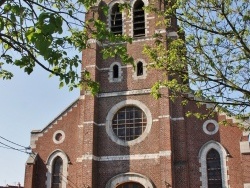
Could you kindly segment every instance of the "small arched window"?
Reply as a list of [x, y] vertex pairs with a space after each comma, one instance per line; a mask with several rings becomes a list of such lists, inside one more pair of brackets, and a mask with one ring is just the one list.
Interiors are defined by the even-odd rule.
[[137, 76], [139, 76], [143, 75], [143, 63], [142, 62], [138, 62], [137, 65], [136, 69], [137, 67]]
[[62, 158], [58, 156], [58, 157], [55, 158], [53, 163], [52, 176], [52, 183], [51, 188], [62, 188], [62, 180], [63, 166], [63, 162]]
[[206, 158], [207, 166], [207, 174], [208, 188], [221, 188], [222, 186], [222, 180], [221, 167], [220, 156], [218, 152], [214, 149], [212, 148], [207, 154]]
[[123, 71], [122, 70], [121, 64], [118, 62], [114, 62], [110, 65], [108, 75], [109, 82], [121, 82], [123, 78], [122, 75]]
[[134, 37], [140, 37], [145, 36], [145, 13], [143, 9], [144, 5], [143, 1], [141, 0], [137, 0], [134, 5], [133, 12], [133, 30], [134, 34], [133, 32]]
[[112, 8], [111, 15], [111, 32], [115, 34], [115, 35], [122, 34], [122, 24], [123, 26], [122, 19], [122, 14], [120, 10], [119, 5], [117, 2]]
[[113, 78], [118, 78], [119, 76], [119, 69], [118, 65], [115, 64], [113, 67]]

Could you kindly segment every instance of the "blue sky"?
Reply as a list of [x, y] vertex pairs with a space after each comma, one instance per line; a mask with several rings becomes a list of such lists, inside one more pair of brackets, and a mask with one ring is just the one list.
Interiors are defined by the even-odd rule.
[[[36, 129], [41, 129], [45, 126], [70, 104], [79, 97], [79, 90], [77, 89], [69, 92], [67, 86], [59, 90], [59, 82], [57, 77], [48, 78], [48, 73], [40, 68], [38, 68], [30, 75], [28, 75], [18, 68], [12, 66], [12, 70], [14, 74], [14, 78], [10, 80], [4, 80], [0, 79], [0, 136], [10, 140], [23, 146], [29, 146], [30, 140], [30, 131]], [[14, 185], [20, 182], [22, 186], [24, 182], [25, 163], [29, 155], [15, 150], [2, 148], [0, 143], [0, 185]], [[0, 138], [0, 142], [16, 147], [16, 146], [9, 143]]]

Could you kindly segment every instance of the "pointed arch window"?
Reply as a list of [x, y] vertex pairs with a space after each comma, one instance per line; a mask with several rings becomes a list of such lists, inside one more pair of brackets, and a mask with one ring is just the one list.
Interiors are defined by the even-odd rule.
[[111, 32], [115, 34], [115, 35], [122, 34], [122, 27], [123, 23], [122, 18], [122, 13], [119, 7], [119, 4], [117, 3], [112, 7], [111, 16], [111, 24], [110, 22], [111, 28]]
[[141, 37], [145, 36], [145, 11], [143, 10], [144, 4], [142, 0], [139, 0], [135, 2], [133, 10], [133, 33], [134, 37]]
[[118, 78], [119, 76], [119, 69], [118, 65], [115, 64], [113, 67], [113, 78]]
[[222, 187], [222, 183], [221, 166], [221, 161], [219, 153], [214, 149], [211, 149], [207, 154], [206, 158], [207, 166], [207, 172], [208, 188], [220, 188]]
[[201, 175], [200, 179], [202, 184], [201, 187], [206, 188], [221, 188], [228, 187], [227, 170], [227, 162], [226, 164], [227, 158], [227, 153], [224, 147], [219, 143], [215, 141], [211, 140], [210, 140], [202, 146], [199, 152], [199, 162], [201, 163], [201, 167], [200, 169]]
[[51, 188], [62, 188], [62, 182], [63, 166], [63, 162], [62, 158], [58, 156], [58, 157], [55, 158], [53, 163], [52, 176], [52, 183]]
[[143, 74], [143, 63], [142, 62], [138, 62], [137, 65], [137, 76], [142, 76]]

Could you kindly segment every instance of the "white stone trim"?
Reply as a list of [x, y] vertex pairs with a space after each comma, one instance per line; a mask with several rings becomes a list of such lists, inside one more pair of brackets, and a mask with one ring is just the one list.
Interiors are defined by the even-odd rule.
[[227, 170], [228, 168], [226, 163], [227, 159], [227, 153], [224, 147], [219, 143], [215, 141], [211, 140], [212, 141], [209, 141], [202, 146], [199, 152], [199, 161], [201, 165], [200, 169], [201, 175], [200, 179], [201, 183], [202, 183], [201, 188], [206, 188], [208, 187], [207, 176], [207, 168], [206, 157], [209, 150], [213, 148], [214, 149], [218, 152], [220, 156], [222, 181], [222, 188], [228, 188], [228, 180], [229, 178], [227, 174]]
[[[53, 137], [53, 141], [55, 144], [59, 144], [63, 142], [65, 139], [65, 135], [64, 131], [60, 130], [58, 130], [54, 132]], [[56, 140], [56, 136], [58, 133], [62, 135], [62, 138], [60, 140]]]
[[167, 32], [167, 37], [178, 37], [178, 36], [177, 32]]
[[88, 125], [94, 125], [92, 124], [97, 125], [98, 125], [96, 122], [92, 121], [87, 121], [83, 122], [83, 124]]
[[102, 46], [101, 42], [95, 39], [88, 39], [87, 44], [95, 44], [95, 43], [100, 46]]
[[150, 20], [155, 19], [155, 16], [150, 16], [152, 17], [148, 17], [146, 18]]
[[163, 118], [170, 118], [170, 115], [160, 115], [162, 116], [158, 116], [158, 118], [162, 119]]
[[179, 117], [177, 118], [171, 118], [171, 120], [176, 121], [183, 121], [184, 119], [184, 117]]
[[158, 29], [154, 31], [156, 32], [154, 33], [166, 33], [166, 29]]
[[250, 145], [249, 141], [241, 141], [240, 144], [240, 152], [243, 154], [249, 154], [250, 152]]
[[250, 188], [250, 183], [244, 183], [244, 188]]
[[[218, 125], [217, 121], [211, 119], [206, 121], [203, 123], [203, 130], [206, 134], [211, 135], [213, 135], [217, 133], [219, 129], [219, 125]], [[212, 131], [210, 131], [207, 129], [207, 125], [210, 124], [210, 123], [214, 125], [215, 127], [216, 128]]]
[[[184, 117], [173, 118], [172, 119], [170, 115], [160, 115], [162, 116], [158, 116], [158, 118], [154, 119], [152, 119], [152, 122], [158, 122], [160, 118], [161, 119], [165, 119], [163, 118], [169, 119], [175, 121], [183, 121], [184, 119]], [[92, 125], [100, 126], [104, 126], [107, 124], [103, 123], [97, 123], [94, 121], [87, 121], [83, 122], [84, 125], [78, 125], [79, 128], [81, 128], [85, 125]]]
[[128, 155], [124, 155], [106, 156], [97, 156], [89, 154], [86, 154], [82, 156], [83, 157], [77, 159], [77, 162], [82, 162], [83, 160], [87, 160], [104, 161], [116, 161], [133, 160], [140, 160], [155, 159], [159, 159], [161, 157], [167, 157], [171, 156], [171, 151], [169, 150], [165, 150], [167, 151], [159, 151], [159, 153], [145, 154], [140, 154]]
[[[100, 71], [110, 71], [110, 67], [106, 68], [99, 68], [97, 65], [93, 64], [92, 65], [88, 65], [84, 68], [94, 68]], [[134, 66], [130, 65], [124, 65], [122, 66], [121, 64], [121, 69], [133, 68], [132, 67]], [[117, 63], [119, 63], [118, 61]]]
[[30, 145], [31, 149], [35, 149], [36, 147], [36, 142], [39, 138], [39, 137], [43, 136], [43, 133], [39, 130], [33, 130], [31, 133]]
[[156, 39], [154, 38], [148, 37], [146, 38], [135, 38], [133, 39], [133, 43], [140, 42], [150, 41], [154, 41]]
[[106, 188], [115, 188], [120, 184], [128, 182], [135, 182], [139, 183], [145, 187], [146, 188], [154, 188], [154, 186], [151, 180], [145, 176], [137, 173], [127, 172], [129, 173], [124, 173], [117, 175], [109, 180], [105, 187]]
[[84, 100], [85, 99], [85, 95], [81, 95], [79, 98], [79, 100]]
[[56, 151], [52, 152], [47, 160], [46, 165], [47, 169], [46, 176], [47, 177], [46, 184], [46, 188], [50, 188], [51, 187], [52, 179], [52, 174], [53, 162], [56, 157], [61, 157], [63, 162], [63, 166], [62, 183], [62, 188], [66, 188], [67, 186], [68, 181], [67, 179], [68, 173], [67, 171], [69, 160], [67, 156], [63, 151], [59, 150], [54, 150]]
[[244, 136], [249, 136], [250, 132], [250, 131], [245, 131], [241, 134]]
[[126, 91], [116, 92], [104, 93], [100, 93], [96, 96], [99, 98], [109, 97], [120, 96], [124, 96], [135, 95], [148, 94], [152, 91], [149, 89], [142, 89], [140, 90], [134, 90]]
[[[111, 139], [114, 142], [120, 145], [127, 146], [133, 145], [138, 143], [144, 140], [149, 133], [151, 129], [152, 123], [152, 118], [150, 110], [148, 109], [146, 105], [145, 106], [142, 102], [135, 100], [126, 100], [120, 102], [111, 108], [109, 112], [108, 113], [106, 120], [106, 131], [108, 135]], [[140, 108], [145, 114], [147, 118], [147, 123], [145, 131], [142, 134], [142, 135], [135, 139], [130, 141], [125, 141], [118, 138], [113, 131], [112, 126], [112, 121], [113, 117], [119, 109], [128, 105], [134, 105]]]
[[[122, 68], [120, 63], [118, 62], [113, 62], [110, 66], [108, 74], [109, 74], [109, 79], [108, 77], [109, 82], [112, 82], [110, 83], [115, 82], [121, 82], [123, 78], [122, 74], [123, 74]], [[113, 78], [113, 66], [116, 65], [118, 66], [118, 71], [119, 75], [118, 73], [118, 78]]]
[[88, 65], [84, 68], [96, 68], [97, 66], [93, 64], [92, 65]]
[[[141, 59], [136, 59], [135, 61], [136, 63], [135, 68], [131, 71], [133, 71], [133, 75], [132, 76], [134, 80], [142, 79], [146, 79], [147, 75], [147, 64], [144, 59], [143, 59], [139, 58]], [[138, 62], [142, 62], [143, 66], [143, 74], [139, 76], [137, 76], [137, 63], [140, 63]]]

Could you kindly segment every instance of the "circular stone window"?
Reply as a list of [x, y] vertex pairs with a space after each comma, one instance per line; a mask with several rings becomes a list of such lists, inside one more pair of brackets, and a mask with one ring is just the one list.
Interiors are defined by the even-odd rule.
[[208, 120], [204, 122], [203, 126], [203, 130], [206, 134], [211, 135], [215, 134], [215, 132], [216, 134], [219, 128], [218, 123], [214, 120]]
[[54, 143], [59, 144], [63, 142], [65, 138], [65, 133], [63, 131], [59, 130], [57, 131], [53, 134], [53, 139]]
[[127, 100], [119, 103], [112, 107], [108, 114], [107, 118], [107, 122], [106, 129], [107, 133], [113, 141], [120, 145], [122, 145], [126, 146], [135, 144], [141, 142], [147, 135], [150, 131], [152, 122], [152, 119], [151, 114], [148, 108], [142, 103], [138, 101], [134, 100]]
[[112, 122], [112, 127], [113, 131], [118, 138], [125, 141], [130, 141], [135, 139], [142, 135], [146, 128], [147, 123], [147, 119], [145, 113], [139, 108], [135, 106], [128, 106], [121, 108], [114, 116]]

